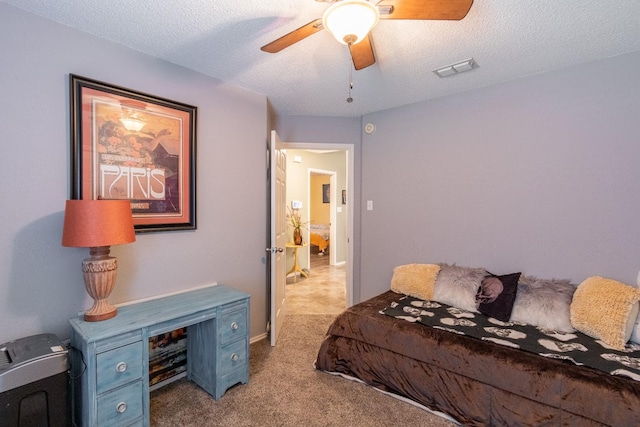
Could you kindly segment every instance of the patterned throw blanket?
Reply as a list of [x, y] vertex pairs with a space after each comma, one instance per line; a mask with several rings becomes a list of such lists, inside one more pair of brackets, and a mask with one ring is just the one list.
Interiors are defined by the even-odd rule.
[[502, 345], [519, 349], [550, 358], [565, 360], [577, 365], [586, 366], [615, 375], [625, 376], [640, 382], [640, 345], [628, 343], [624, 351], [618, 351], [610, 348], [602, 342], [579, 332], [567, 333], [548, 330], [520, 323], [503, 322], [479, 313], [473, 313], [433, 301], [425, 301], [406, 295], [380, 312], [383, 314], [411, 322], [415, 322], [454, 333], [468, 336]]

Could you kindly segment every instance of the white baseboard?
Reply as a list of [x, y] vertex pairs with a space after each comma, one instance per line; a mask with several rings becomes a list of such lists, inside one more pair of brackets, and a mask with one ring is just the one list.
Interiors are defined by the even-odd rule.
[[255, 337], [250, 338], [250, 344], [253, 344], [262, 340], [267, 339], [268, 335], [266, 332], [264, 333], [259, 335]]

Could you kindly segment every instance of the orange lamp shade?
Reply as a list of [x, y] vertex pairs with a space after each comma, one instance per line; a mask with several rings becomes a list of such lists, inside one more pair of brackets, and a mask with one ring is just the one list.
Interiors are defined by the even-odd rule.
[[129, 200], [66, 200], [62, 241], [62, 246], [75, 247], [99, 247], [130, 243], [136, 241], [132, 213]]

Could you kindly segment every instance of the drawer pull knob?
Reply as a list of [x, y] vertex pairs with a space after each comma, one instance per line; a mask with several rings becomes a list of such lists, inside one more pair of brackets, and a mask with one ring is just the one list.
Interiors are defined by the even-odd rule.
[[116, 407], [116, 411], [119, 413], [123, 413], [126, 411], [127, 407], [127, 406], [126, 402], [119, 402]]
[[125, 372], [127, 369], [127, 363], [125, 362], [121, 362], [116, 365], [116, 371], [120, 373]]
[[237, 362], [239, 359], [239, 355], [237, 353], [233, 353], [231, 356], [231, 360], [234, 362]]
[[237, 322], [232, 322], [231, 324], [231, 328], [232, 330], [236, 330], [240, 327], [239, 326]]

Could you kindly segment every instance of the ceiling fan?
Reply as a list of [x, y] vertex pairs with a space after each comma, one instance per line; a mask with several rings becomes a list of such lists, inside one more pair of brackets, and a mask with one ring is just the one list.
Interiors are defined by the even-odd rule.
[[323, 29], [327, 29], [339, 42], [349, 47], [353, 63], [356, 70], [365, 68], [375, 63], [370, 31], [377, 23], [379, 19], [418, 20], [461, 20], [466, 16], [474, 0], [382, 0], [375, 4], [364, 0], [315, 0], [323, 2], [334, 3], [325, 12], [322, 18], [318, 18], [262, 47], [261, 50], [271, 53], [275, 53], [298, 42]]

